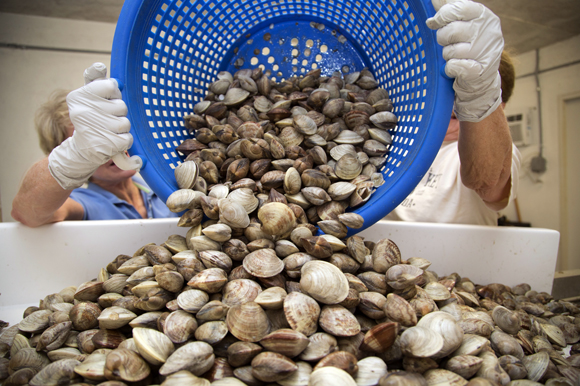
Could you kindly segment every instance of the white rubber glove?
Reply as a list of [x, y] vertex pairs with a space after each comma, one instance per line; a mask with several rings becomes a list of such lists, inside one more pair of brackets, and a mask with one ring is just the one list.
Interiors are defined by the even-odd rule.
[[433, 30], [437, 29], [437, 42], [443, 46], [443, 55], [446, 62], [445, 71], [448, 76], [455, 79], [453, 86], [456, 95], [454, 108], [457, 118], [461, 121], [479, 122], [493, 112], [501, 104], [501, 81], [498, 69], [504, 44], [501, 28], [500, 19], [487, 8], [481, 4], [468, 0], [432, 0], [433, 5], [438, 12], [426, 21], [428, 27]]
[[[95, 63], [84, 71], [85, 86], [71, 92], [67, 97], [70, 118], [74, 128], [73, 136], [69, 138], [51, 152], [48, 158], [50, 172], [63, 189], [73, 189], [79, 187], [88, 180], [98, 167], [107, 162], [118, 153], [123, 153], [132, 145], [133, 139], [130, 132], [130, 121], [126, 118], [127, 109], [116, 81], [112, 79], [106, 79], [107, 68], [103, 63]], [[138, 170], [141, 166], [140, 162], [135, 162], [134, 169]]]

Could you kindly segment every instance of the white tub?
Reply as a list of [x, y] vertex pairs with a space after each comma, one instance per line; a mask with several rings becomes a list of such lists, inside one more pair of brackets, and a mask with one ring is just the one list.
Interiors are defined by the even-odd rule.
[[[187, 228], [176, 227], [177, 219], [139, 220], [66, 222], [31, 229], [16, 223], [0, 223], [0, 319], [14, 324], [21, 320], [22, 311], [29, 305], [38, 305], [39, 300], [70, 285], [78, 285], [97, 276], [99, 270], [120, 254], [132, 255], [137, 249], [148, 243], [162, 244], [171, 234], [185, 235]], [[399, 246], [404, 260], [411, 257], [423, 257], [433, 262], [430, 269], [441, 275], [456, 272], [480, 284], [497, 282], [512, 286], [526, 281], [537, 291], [551, 292], [558, 249], [559, 233], [552, 230], [532, 228], [522, 228], [467, 226], [439, 224], [391, 222], [383, 221], [360, 233], [367, 240], [377, 241], [383, 238], [390, 238]]]

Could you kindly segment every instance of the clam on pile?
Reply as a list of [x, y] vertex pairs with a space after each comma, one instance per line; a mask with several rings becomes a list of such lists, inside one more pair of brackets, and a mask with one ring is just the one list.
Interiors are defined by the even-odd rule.
[[381, 169], [396, 119], [387, 93], [379, 88], [368, 70], [342, 77], [321, 77], [318, 71], [276, 84], [259, 71], [241, 70], [235, 75], [220, 73], [207, 96], [184, 121], [197, 138], [185, 141], [179, 149], [188, 158], [175, 169], [179, 189], [167, 199], [168, 206], [182, 215], [177, 225], [189, 228], [185, 236], [173, 235], [160, 244], [146, 244], [130, 255], [118, 255], [92, 280], [47, 296], [36, 306], [26, 310], [20, 323], [4, 328], [0, 336], [0, 378], [4, 386], [21, 385], [164, 385], [281, 385], [383, 386], [392, 385], [579, 385], [580, 375], [580, 310], [576, 304], [552, 299], [548, 293], [538, 293], [525, 283], [512, 288], [496, 283], [481, 285], [455, 273], [440, 277], [425, 258], [402, 256], [394, 240], [369, 241], [346, 231], [363, 227], [363, 218], [346, 210], [364, 204], [374, 189], [382, 183]]

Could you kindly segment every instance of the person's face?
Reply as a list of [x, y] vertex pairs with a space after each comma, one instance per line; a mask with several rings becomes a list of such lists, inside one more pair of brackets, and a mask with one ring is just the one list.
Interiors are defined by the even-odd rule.
[[125, 180], [130, 178], [136, 174], [136, 170], [123, 170], [117, 167], [111, 159], [108, 162], [100, 166], [91, 177], [91, 181], [96, 182], [100, 182], [110, 184], [114, 184], [119, 183]]

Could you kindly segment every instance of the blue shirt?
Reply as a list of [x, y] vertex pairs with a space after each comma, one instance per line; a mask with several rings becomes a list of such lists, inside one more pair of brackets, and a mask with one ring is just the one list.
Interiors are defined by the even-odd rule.
[[[83, 206], [84, 210], [84, 216], [83, 220], [100, 220], [143, 219], [135, 207], [106, 190], [93, 183], [89, 182], [87, 188], [80, 188], [74, 189], [70, 196], [74, 200]], [[179, 214], [171, 212], [164, 203], [147, 185], [141, 178], [133, 177], [132, 180], [139, 187], [147, 213], [147, 218], [161, 218], [178, 217]]]

